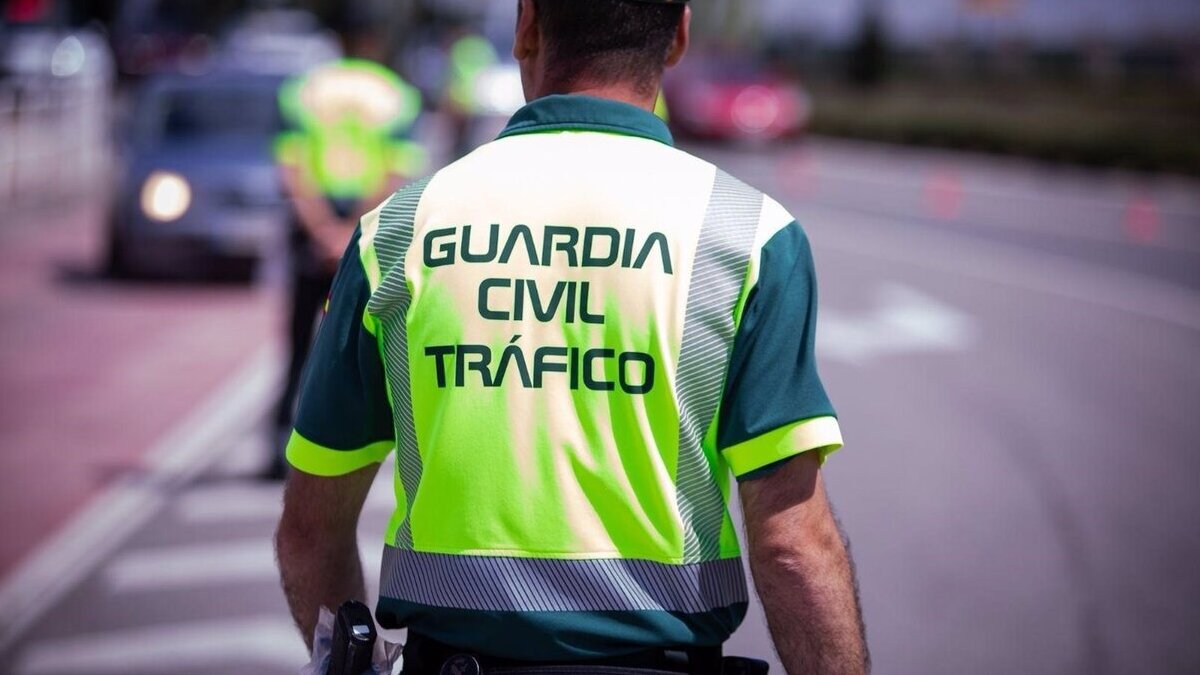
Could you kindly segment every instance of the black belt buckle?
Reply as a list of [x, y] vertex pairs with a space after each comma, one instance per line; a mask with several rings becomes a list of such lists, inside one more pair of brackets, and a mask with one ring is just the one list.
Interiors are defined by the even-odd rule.
[[742, 657], [725, 657], [722, 661], [722, 675], [768, 675], [770, 666], [766, 661]]
[[482, 668], [479, 662], [475, 657], [465, 654], [456, 654], [445, 661], [441, 667], [438, 675], [481, 675]]

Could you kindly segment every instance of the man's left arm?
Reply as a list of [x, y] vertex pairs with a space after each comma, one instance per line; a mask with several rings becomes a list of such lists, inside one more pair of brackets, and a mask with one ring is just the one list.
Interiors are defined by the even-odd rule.
[[[817, 295], [815, 270], [808, 237], [794, 220], [768, 238], [755, 261], [732, 352], [720, 414], [717, 445], [739, 482], [752, 572], [777, 650], [787, 673], [863, 673], [870, 667], [850, 556], [828, 503], [820, 471], [826, 457], [843, 445], [839, 424], [816, 367]], [[768, 204], [777, 219], [786, 217], [778, 205]]]

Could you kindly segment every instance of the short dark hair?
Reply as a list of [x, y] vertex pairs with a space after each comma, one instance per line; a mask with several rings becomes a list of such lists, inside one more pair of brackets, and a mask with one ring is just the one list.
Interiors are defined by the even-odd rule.
[[546, 57], [548, 79], [554, 88], [565, 88], [582, 83], [598, 83], [631, 82], [649, 94], [661, 76], [667, 56], [684, 12], [684, 5], [639, 2], [635, 0], [534, 0], [540, 30], [548, 50]]

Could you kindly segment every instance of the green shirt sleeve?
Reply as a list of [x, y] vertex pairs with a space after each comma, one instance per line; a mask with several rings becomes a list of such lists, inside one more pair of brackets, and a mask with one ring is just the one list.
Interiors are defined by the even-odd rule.
[[814, 353], [817, 323], [817, 291], [814, 265], [808, 239], [800, 225], [794, 221], [772, 237], [761, 249], [757, 285], [750, 291], [734, 343], [718, 425], [718, 447], [739, 480], [762, 477], [788, 459], [810, 450], [821, 450], [822, 458], [843, 445], [835, 412], [819, 376]]
[[307, 473], [326, 476], [342, 475], [383, 460], [394, 446], [394, 433], [384, 371], [377, 341], [364, 325], [364, 314], [370, 291], [359, 254], [360, 232], [356, 230], [333, 283], [326, 314], [323, 318], [303, 375], [295, 426], [287, 448], [288, 461], [296, 468]]

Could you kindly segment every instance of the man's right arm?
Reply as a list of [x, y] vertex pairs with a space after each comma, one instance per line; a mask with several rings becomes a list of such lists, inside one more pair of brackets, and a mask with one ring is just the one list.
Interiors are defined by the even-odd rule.
[[[392, 416], [378, 341], [370, 329], [366, 308], [370, 298], [370, 288], [360, 256], [361, 228], [353, 234], [332, 287], [327, 311], [321, 323], [303, 376], [294, 429], [285, 452], [294, 469], [288, 481], [276, 541], [281, 578], [292, 614], [309, 644], [321, 605], [335, 611], [344, 600], [367, 600], [356, 536], [359, 514], [378, 468], [395, 446]], [[379, 218], [374, 212], [363, 219]]]
[[335, 611], [347, 600], [368, 601], [357, 539], [357, 528], [361, 509], [380, 465], [373, 464], [345, 475], [328, 477], [311, 475], [296, 469], [289, 477], [284, 495], [284, 508], [276, 533], [275, 542], [282, 586], [294, 620], [310, 650], [321, 606]]
[[859, 674], [868, 672], [870, 664], [854, 575], [853, 565], [828, 502], [820, 474], [820, 452], [807, 452], [787, 461], [770, 475], [741, 482], [739, 486], [747, 532], [751, 569], [778, 654], [787, 672], [792, 675]]

